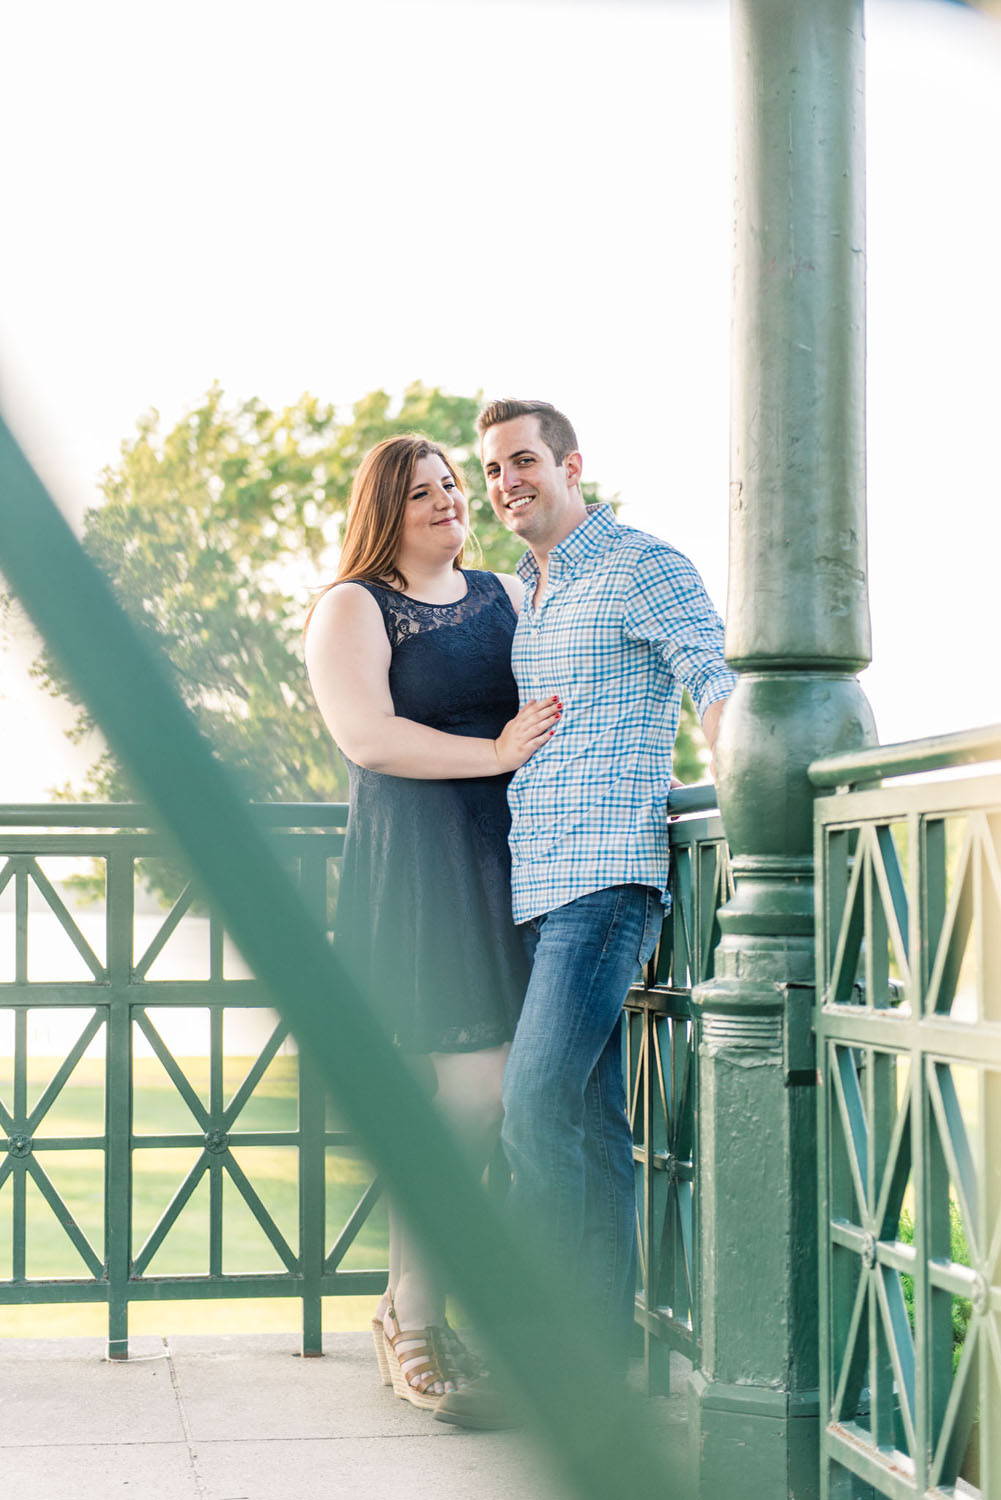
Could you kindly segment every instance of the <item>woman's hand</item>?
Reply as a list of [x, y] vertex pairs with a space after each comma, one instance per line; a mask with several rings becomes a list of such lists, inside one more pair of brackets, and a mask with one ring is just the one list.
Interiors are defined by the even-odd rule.
[[505, 773], [516, 770], [527, 762], [531, 755], [551, 738], [562, 713], [562, 703], [555, 697], [543, 701], [531, 700], [506, 725], [494, 743], [498, 761], [498, 770]]

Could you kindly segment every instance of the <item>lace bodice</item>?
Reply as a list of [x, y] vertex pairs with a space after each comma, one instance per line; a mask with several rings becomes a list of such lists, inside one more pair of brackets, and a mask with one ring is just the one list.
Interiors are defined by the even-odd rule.
[[472, 585], [469, 580], [477, 575], [463, 572], [467, 582], [467, 592], [461, 599], [445, 604], [437, 604], [420, 601], [390, 588], [368, 583], [363, 584], [380, 604], [390, 644], [394, 649], [404, 641], [415, 635], [445, 626], [458, 626], [474, 620], [496, 602], [496, 594]]
[[461, 599], [447, 604], [424, 603], [382, 585], [363, 583], [379, 605], [393, 652], [388, 681], [397, 715], [449, 732], [494, 738], [518, 709], [517, 691], [510, 667], [511, 640], [516, 621], [513, 609], [502, 584], [492, 573], [463, 569], [468, 591]]

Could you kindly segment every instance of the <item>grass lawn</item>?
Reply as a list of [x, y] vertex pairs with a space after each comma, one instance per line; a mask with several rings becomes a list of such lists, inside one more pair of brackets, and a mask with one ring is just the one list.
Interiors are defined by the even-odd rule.
[[[36, 1157], [100, 1260], [104, 1254], [104, 1152], [97, 1150], [44, 1150], [45, 1138], [104, 1135], [104, 1059], [83, 1059], [40, 1126], [34, 1142]], [[130, 1306], [130, 1333], [298, 1331], [302, 1307], [296, 1298], [137, 1302]], [[195, 1147], [136, 1149], [133, 1153], [133, 1254], [138, 1252], [200, 1154]], [[298, 1215], [297, 1152], [292, 1146], [233, 1147], [232, 1153], [291, 1249], [296, 1251]], [[87, 1268], [34, 1183], [27, 1181], [27, 1276], [42, 1279], [88, 1276]], [[272, 1272], [284, 1267], [228, 1173], [223, 1178], [223, 1268], [225, 1272]], [[209, 1186], [207, 1173], [147, 1268], [147, 1274], [205, 1274], [208, 1270]], [[198, 1128], [178, 1091], [154, 1057], [135, 1060], [134, 1134], [190, 1133]], [[0, 1337], [68, 1337], [106, 1333], [107, 1313], [103, 1303], [0, 1307]], [[293, 1056], [275, 1057], [234, 1126], [234, 1131], [294, 1131], [297, 1121], [297, 1062]], [[371, 1180], [371, 1169], [354, 1149], [327, 1152], [326, 1173], [327, 1246], [331, 1245]], [[386, 1207], [380, 1200], [342, 1263], [345, 1269], [374, 1269], [387, 1265]], [[330, 1329], [366, 1328], [373, 1298], [324, 1298], [324, 1326]], [[11, 1179], [0, 1190], [0, 1280], [11, 1275], [13, 1196]], [[209, 1081], [208, 1058], [177, 1059], [195, 1091], [207, 1104]], [[58, 1066], [58, 1059], [34, 1059], [29, 1069], [29, 1110]], [[230, 1099], [251, 1066], [252, 1058], [227, 1057], [224, 1066], [224, 1097]], [[10, 1109], [13, 1090], [11, 1059], [0, 1059], [0, 1098]]]

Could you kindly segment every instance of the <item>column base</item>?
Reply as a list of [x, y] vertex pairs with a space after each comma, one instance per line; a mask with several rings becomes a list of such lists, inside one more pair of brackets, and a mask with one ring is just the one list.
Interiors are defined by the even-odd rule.
[[747, 1384], [733, 1385], [709, 1381], [700, 1371], [694, 1371], [688, 1382], [689, 1427], [693, 1458], [693, 1494], [700, 1500], [717, 1500], [726, 1495], [760, 1495], [792, 1500], [817, 1500], [820, 1489], [819, 1452], [819, 1392], [788, 1392]]

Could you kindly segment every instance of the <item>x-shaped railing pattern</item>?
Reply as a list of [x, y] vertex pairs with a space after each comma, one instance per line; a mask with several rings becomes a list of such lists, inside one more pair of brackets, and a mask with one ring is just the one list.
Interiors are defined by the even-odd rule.
[[108, 976], [106, 967], [96, 955], [56, 888], [33, 855], [9, 855], [0, 871], [0, 895], [13, 880], [15, 887], [16, 914], [15, 931], [15, 973], [18, 982], [26, 982], [28, 969], [28, 916], [30, 887], [34, 886], [42, 897], [46, 907], [56, 918], [95, 980], [104, 981]]
[[[7, 1156], [0, 1163], [0, 1191], [12, 1177], [13, 1280], [24, 1280], [26, 1272], [26, 1183], [30, 1178], [93, 1278], [103, 1276], [103, 1255], [96, 1251], [76, 1221], [64, 1199], [39, 1161], [36, 1140], [48, 1115], [82, 1058], [105, 1024], [107, 1011], [99, 1007], [83, 1023], [80, 1033], [35, 1104], [29, 1108], [27, 1100], [27, 1012], [22, 1009], [15, 1012], [13, 1106], [10, 1111], [0, 1101], [0, 1127], [7, 1135]], [[104, 1138], [74, 1138], [72, 1145], [79, 1149], [104, 1146]], [[51, 1149], [71, 1144], [51, 1137], [44, 1143]]]
[[895, 1415], [902, 1421], [907, 1453], [914, 1452], [914, 1347], [904, 1301], [901, 1270], [913, 1272], [914, 1248], [898, 1245], [901, 1208], [911, 1173], [911, 1091], [909, 1078], [899, 1090], [896, 1056], [866, 1048], [863, 1064], [856, 1049], [832, 1045], [829, 1060], [829, 1087], [836, 1101], [854, 1213], [835, 1200], [831, 1226], [832, 1245], [857, 1255], [860, 1264], [856, 1291], [837, 1369], [833, 1408], [837, 1420], [853, 1420], [858, 1413], [863, 1386], [868, 1384], [872, 1427], [882, 1445], [896, 1445]]
[[[288, 1272], [299, 1270], [299, 1255], [291, 1248], [233, 1154], [233, 1135], [239, 1116], [289, 1032], [286, 1025], [279, 1023], [228, 1105], [223, 1106], [217, 1085], [218, 1072], [212, 1068], [212, 1097], [207, 1109], [146, 1013], [139, 1010], [133, 1018], [189, 1110], [199, 1130], [200, 1136], [155, 1137], [145, 1141], [140, 1137], [133, 1142], [136, 1146], [201, 1145], [200, 1154], [186, 1175], [162, 1217], [136, 1255], [132, 1267], [133, 1276], [142, 1276], [207, 1172], [210, 1178], [210, 1275], [222, 1276], [222, 1173], [228, 1174]], [[212, 1041], [211, 1062], [222, 1056], [222, 1013], [217, 1007], [211, 1013]]]
[[885, 1493], [918, 1493], [946, 1488], [979, 1469], [985, 1495], [1001, 1484], [1001, 850], [1001, 809], [997, 779], [844, 794], [819, 804], [818, 866], [824, 873], [818, 901], [818, 1037], [823, 1073], [821, 1124], [824, 1368], [827, 1455]]
[[[213, 1297], [296, 1295], [303, 1307], [304, 1350], [319, 1352], [323, 1297], [374, 1291], [386, 1274], [376, 1250], [367, 1269], [345, 1269], [344, 1262], [381, 1195], [372, 1175], [347, 1207], [350, 1181], [331, 1194], [324, 1181], [329, 1152], [357, 1154], [356, 1134], [327, 1121], [322, 1084], [296, 1059], [287, 1059], [294, 1123], [252, 1129], [245, 1117], [290, 1033], [282, 1021], [260, 1040], [261, 1023], [239, 1029], [241, 1062], [254, 1035], [253, 1054], [236, 1083], [228, 1076], [234, 1048], [224, 1046], [225, 1018], [258, 1012], [264, 1021], [271, 998], [240, 964], [231, 973], [223, 924], [214, 912], [199, 913], [208, 953], [182, 927], [196, 900], [194, 884], [186, 884], [150, 936], [148, 915], [139, 916], [135, 896], [139, 862], [163, 854], [163, 840], [143, 829], [145, 808], [59, 805], [12, 811], [32, 815], [18, 833], [0, 831], [0, 881], [15, 888], [13, 981], [0, 986], [0, 1008], [13, 1025], [12, 1092], [0, 1092], [6, 1151], [0, 1154], [0, 1231], [10, 1246], [0, 1276], [4, 1301], [107, 1299], [114, 1357], [126, 1357], [128, 1304], [149, 1295], [189, 1295], [196, 1280], [210, 1282]], [[307, 904], [325, 921], [336, 860], [345, 808], [255, 807], [255, 816], [269, 827], [301, 829], [270, 834]], [[104, 887], [105, 963], [79, 927], [54, 885], [49, 860], [94, 861]], [[51, 962], [52, 926], [38, 927], [42, 918], [73, 936], [85, 978], [71, 978]], [[284, 1216], [266, 1202], [269, 1176], [257, 1177], [260, 1147], [288, 1152], [278, 1197], [285, 1202]], [[150, 1223], [148, 1204], [178, 1150], [190, 1154]], [[54, 1044], [61, 1048], [41, 1098], [27, 1105]], [[178, 1224], [185, 1247], [169, 1271], [158, 1253], [175, 1245]], [[156, 977], [177, 938], [182, 940], [181, 964]], [[86, 1221], [74, 1216], [73, 1196], [90, 1199]], [[58, 1098], [69, 1123], [61, 1135], [52, 1108]], [[46, 1035], [32, 1030], [55, 1013], [61, 1019]], [[179, 1103], [188, 1121], [172, 1119], [168, 1096]], [[196, 1082], [189, 1055], [204, 1053]], [[203, 1259], [194, 1247], [201, 1232], [208, 1253]], [[82, 1033], [64, 1037], [78, 1015]], [[83, 1114], [102, 1112], [90, 1130]], [[42, 1163], [54, 1155], [63, 1175]], [[167, 1025], [184, 1015], [180, 1033]], [[86, 1057], [87, 1076], [75, 1071]]]
[[732, 895], [733, 883], [721, 823], [715, 816], [672, 824], [671, 912], [642, 987], [635, 988], [627, 1004], [627, 1074], [637, 1176], [637, 1232], [641, 1285], [636, 1313], [644, 1331], [648, 1383], [652, 1388], [669, 1386], [669, 1362], [662, 1354], [674, 1348], [696, 1363], [699, 1337], [697, 1227], [695, 1208], [696, 1029], [690, 1004], [691, 986], [710, 977], [718, 932], [717, 909]]

